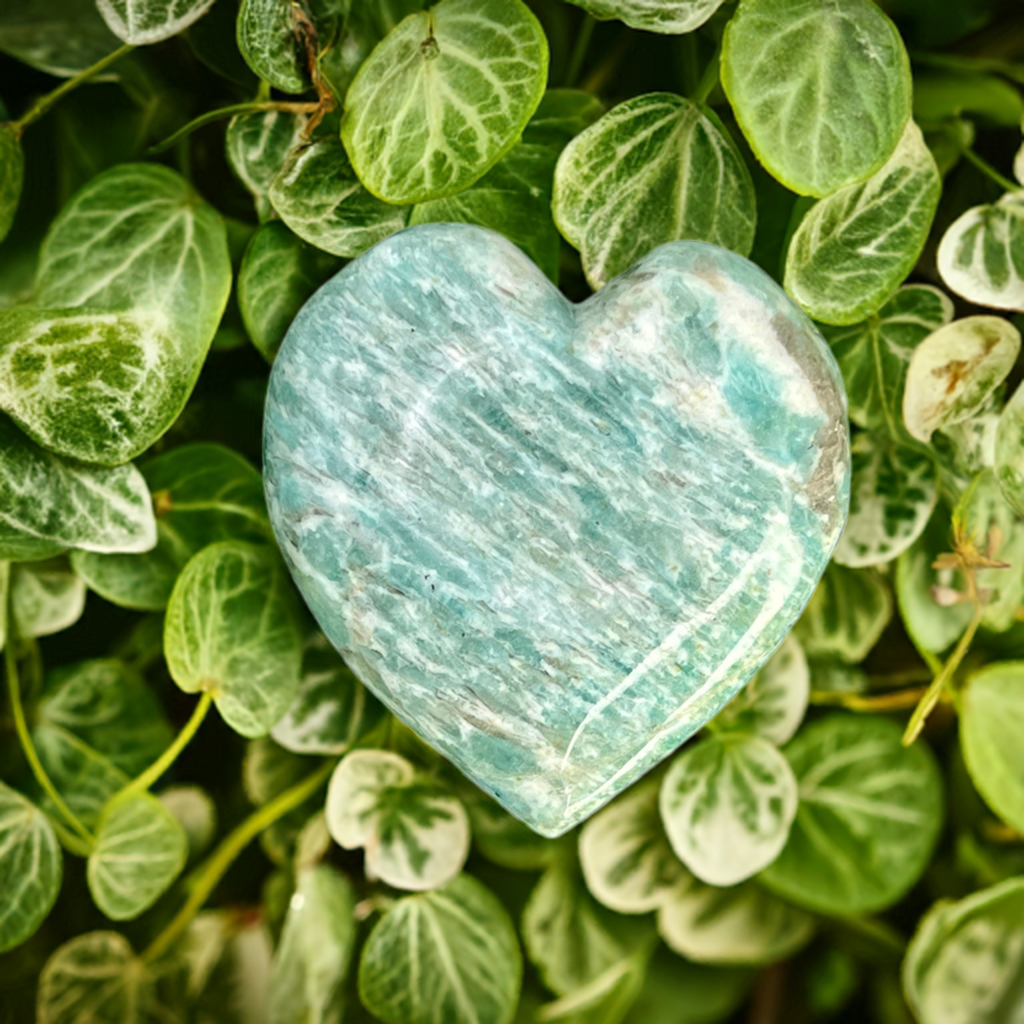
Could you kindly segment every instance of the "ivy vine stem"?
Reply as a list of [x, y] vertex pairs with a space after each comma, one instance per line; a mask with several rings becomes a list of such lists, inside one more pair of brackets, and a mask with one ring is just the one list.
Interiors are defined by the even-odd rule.
[[45, 115], [61, 98], [101, 72], [136, 48], [132, 45], [125, 44], [70, 79], [54, 90], [40, 98], [20, 119], [14, 122], [15, 133], [20, 138], [25, 128]]
[[970, 147], [963, 150], [964, 157], [993, 181], [1009, 193], [1021, 190], [1024, 186], [1011, 180], [1000, 173]]
[[212, 695], [208, 692], [204, 692], [197, 703], [191, 716], [172, 743], [157, 760], [141, 774], [130, 782], [121, 790], [119, 796], [149, 791], [156, 782], [173, 764], [182, 751], [192, 739], [205, 718], [212, 700]]
[[225, 873], [244, 848], [261, 832], [288, 812], [301, 804], [321, 787], [335, 767], [336, 762], [332, 760], [324, 763], [320, 768], [258, 809], [241, 823], [226, 837], [193, 877], [189, 898], [178, 913], [142, 954], [142, 961], [152, 963], [164, 956], [192, 920]]
[[914, 707], [927, 693], [925, 686], [910, 689], [867, 695], [855, 693], [841, 693], [826, 691], [812, 691], [810, 695], [810, 703], [814, 705], [837, 706], [860, 712], [878, 712], [904, 710]]
[[716, 48], [715, 52], [701, 76], [691, 98], [695, 104], [704, 105], [719, 81], [720, 75], [720, 59], [721, 53], [720, 48]]
[[147, 154], [156, 155], [172, 147], [198, 129], [210, 123], [240, 114], [267, 112], [304, 113], [313, 114], [321, 109], [321, 104], [317, 102], [268, 101], [256, 100], [223, 107], [196, 117], [161, 142], [149, 147]]
[[584, 14], [583, 19], [577, 34], [566, 72], [565, 81], [567, 88], [573, 88], [579, 79], [586, 53], [597, 21], [590, 14]]
[[13, 615], [8, 612], [7, 617], [8, 626], [4, 654], [9, 696], [16, 730], [22, 750], [37, 781], [67, 823], [90, 850], [95, 844], [95, 838], [68, 806], [49, 777], [39, 758], [30, 734], [21, 698], [15, 651], [16, 638]]

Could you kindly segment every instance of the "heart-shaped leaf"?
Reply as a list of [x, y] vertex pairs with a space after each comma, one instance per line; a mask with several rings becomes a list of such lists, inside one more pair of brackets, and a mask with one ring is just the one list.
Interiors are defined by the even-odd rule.
[[810, 688], [810, 673], [802, 647], [794, 635], [790, 634], [755, 677], [711, 723], [715, 730], [745, 733], [762, 737], [774, 745], [783, 745], [792, 737], [803, 720], [808, 703]]
[[1003, 409], [998, 422], [995, 452], [995, 473], [1005, 501], [1018, 516], [1024, 517], [1024, 387], [1018, 387]]
[[658, 810], [659, 781], [651, 780], [638, 784], [595, 815], [583, 826], [579, 841], [580, 864], [589, 890], [604, 906], [622, 914], [640, 914], [657, 909], [684, 874], [665, 833]]
[[0, 462], [0, 557], [18, 560], [45, 559], [71, 547], [100, 552], [144, 552], [156, 544], [156, 523], [147, 487], [139, 471], [130, 465], [111, 468], [84, 466], [49, 453], [24, 436], [6, 417], [0, 414], [0, 446], [5, 456]]
[[966, 764], [974, 784], [991, 808], [1014, 829], [1024, 833], [1024, 750], [1020, 744], [1024, 722], [1024, 663], [1011, 661], [993, 664], [972, 675], [962, 693], [960, 703], [960, 739]]
[[21, 3], [4, 5], [0, 12], [0, 49], [40, 71], [60, 77], [71, 77], [85, 70], [115, 50], [119, 40], [110, 32], [99, 13], [95, 0], [25, 0]]
[[521, 931], [527, 954], [539, 972], [546, 986], [557, 995], [567, 995], [592, 981], [624, 958], [626, 950], [601, 920], [600, 911], [591, 898], [575, 865], [560, 859], [547, 868], [531, 894], [523, 913]]
[[1011, 370], [1020, 351], [1021, 339], [1019, 331], [1006, 319], [993, 316], [973, 316], [954, 321], [929, 335], [915, 350], [908, 368], [903, 401], [903, 417], [906, 428], [914, 439], [928, 442], [935, 430], [964, 421], [976, 413]]
[[543, 96], [547, 80], [548, 46], [541, 24], [521, 0], [490, 0], [484, 8], [473, 0], [443, 0], [428, 11], [410, 15], [390, 32], [360, 68], [348, 90], [341, 135], [358, 178], [372, 194], [393, 204], [433, 200], [463, 190], [483, 175], [514, 145]]
[[252, 195], [260, 222], [266, 222], [274, 212], [269, 199], [269, 189], [274, 179], [282, 170], [290, 153], [301, 143], [306, 120], [304, 116], [280, 111], [271, 111], [235, 115], [229, 123], [225, 136], [226, 155], [233, 170]]
[[888, 161], [867, 180], [848, 185], [815, 204], [804, 217], [791, 239], [786, 258], [784, 282], [786, 289], [814, 319], [832, 324], [850, 325], [877, 311], [894, 293], [917, 262], [929, 234], [941, 191], [940, 173], [919, 129], [911, 120]]
[[0, 242], [4, 239], [10, 230], [21, 196], [24, 173], [24, 155], [18, 135], [12, 125], [0, 124]]
[[662, 904], [658, 913], [658, 931], [668, 946], [676, 952], [697, 963], [732, 964], [765, 964], [784, 959], [806, 944], [814, 931], [814, 920], [810, 915], [787, 904], [753, 882], [727, 888], [710, 887], [689, 876], [681, 881]]
[[723, 39], [722, 82], [743, 132], [759, 160], [777, 180], [799, 194], [825, 197], [878, 171], [895, 150], [911, 113], [911, 80], [909, 60], [898, 30], [871, 0], [845, 0], [841, 5], [828, 0], [746, 0], [730, 20]]
[[897, 557], [912, 544], [926, 527], [938, 498], [937, 470], [934, 461], [915, 451], [898, 446], [886, 436], [862, 432], [853, 439], [851, 450], [853, 475], [849, 518], [833, 557], [840, 565], [862, 567], [888, 563]]
[[310, 295], [341, 266], [341, 261], [302, 240], [281, 222], [275, 221], [264, 225], [255, 233], [246, 250], [239, 272], [237, 288], [239, 309], [250, 339], [267, 361], [272, 362], [291, 322]]
[[272, 548], [231, 540], [206, 546], [187, 563], [177, 580], [168, 605], [164, 631], [165, 656], [171, 676], [184, 692], [210, 692], [224, 720], [236, 731], [250, 738], [265, 735], [289, 707], [295, 696], [301, 669], [301, 637], [289, 581], [283, 566]]
[[590, 1021], [619, 1022], [632, 1007], [642, 987], [650, 954], [650, 946], [643, 946], [637, 951], [615, 963], [584, 985], [557, 1000], [540, 1007], [534, 1019], [540, 1024], [544, 1022], [561, 1021], [570, 1024], [583, 1024]]
[[384, 719], [385, 711], [381, 704], [364, 688], [321, 634], [317, 633], [306, 646], [302, 663], [302, 673], [294, 701], [285, 714], [271, 729], [271, 737], [283, 747], [298, 754], [311, 755], [338, 755], [347, 753], [362, 736], [374, 729]]
[[797, 783], [787, 761], [767, 739], [741, 733], [717, 733], [685, 749], [672, 763], [662, 784], [659, 802], [661, 816], [674, 852], [698, 879], [714, 886], [729, 886], [745, 880], [770, 864], [784, 847], [797, 809]]
[[1024, 310], [1024, 192], [1013, 192], [1005, 195], [994, 204], [973, 207], [960, 216], [945, 232], [938, 248], [937, 265], [944, 283], [954, 292], [975, 304], [999, 309]]
[[188, 861], [194, 861], [208, 848], [216, 833], [217, 825], [217, 812], [215, 803], [208, 793], [197, 785], [175, 785], [162, 790], [156, 796], [177, 821], [185, 833], [188, 844]]
[[748, 170], [729, 136], [711, 112], [671, 93], [654, 93], [633, 98], [614, 108], [578, 136], [565, 148], [556, 166], [552, 212], [560, 231], [580, 252], [588, 282], [597, 290], [659, 244], [685, 238], [711, 242], [747, 255], [753, 244], [756, 216], [755, 194]]
[[396, 902], [373, 928], [361, 953], [358, 980], [360, 998], [370, 1012], [386, 1021], [407, 1024], [435, 1024], [436, 1020], [472, 1021], [476, 1024], [510, 1024], [515, 1013], [522, 975], [522, 960], [514, 928], [503, 906], [479, 881], [461, 874], [443, 888], [403, 898]]
[[332, 774], [326, 805], [327, 824], [333, 838], [345, 849], [366, 848], [366, 873], [401, 889], [420, 891], [445, 885], [459, 873], [469, 852], [469, 827], [467, 815], [459, 800], [432, 778], [417, 774], [412, 765], [401, 756], [386, 751], [362, 750], [347, 754]]
[[300, 871], [273, 961], [267, 994], [268, 1020], [273, 1024], [329, 1024], [342, 1019], [345, 1001], [343, 988], [356, 939], [355, 895], [347, 879], [330, 867], [321, 865]]
[[942, 820], [942, 783], [934, 757], [923, 743], [903, 747], [901, 728], [891, 720], [863, 715], [835, 714], [806, 726], [784, 750], [799, 783], [800, 802], [788, 841], [782, 853], [760, 877], [775, 892], [794, 903], [826, 914], [845, 915], [875, 912], [897, 901], [918, 878], [930, 859]]
[[81, 577], [69, 569], [64, 559], [15, 565], [11, 573], [11, 609], [19, 637], [38, 637], [53, 634], [71, 626], [81, 617], [85, 603], [85, 585]]
[[157, 506], [157, 547], [141, 555], [101, 555], [83, 552], [72, 553], [72, 565], [94, 591], [113, 603], [133, 609], [158, 610], [165, 608], [179, 573], [191, 557], [208, 544], [229, 539], [256, 541], [267, 538], [268, 529], [261, 476], [242, 456], [217, 444], [196, 444], [179, 447], [141, 463], [140, 468]]
[[948, 297], [938, 289], [925, 285], [909, 285], [899, 289], [873, 316], [860, 323], [844, 327], [824, 327], [823, 331], [839, 363], [847, 393], [850, 421], [858, 426], [887, 433], [896, 440], [911, 441], [903, 424], [902, 405], [906, 372], [914, 351], [925, 338], [952, 320], [955, 309]]
[[97, 6], [111, 31], [122, 40], [135, 46], [157, 43], [176, 35], [185, 30], [207, 12], [214, 0], [96, 0]]
[[261, 78], [283, 92], [295, 94], [305, 92], [310, 86], [309, 74], [305, 66], [300, 34], [299, 11], [289, 0], [242, 0], [237, 17], [237, 42], [238, 48], [249, 67]]
[[174, 421], [192, 390], [226, 304], [230, 287], [230, 263], [223, 223], [178, 174], [158, 165], [125, 164], [96, 176], [70, 200], [51, 227], [40, 254], [35, 307], [0, 311], [0, 405], [41, 445], [67, 457], [108, 464], [122, 463], [150, 446]]
[[333, 136], [320, 138], [293, 150], [284, 166], [272, 182], [268, 193], [271, 204], [284, 222], [296, 235], [318, 248], [338, 256], [349, 257], [357, 256], [377, 242], [405, 226], [409, 215], [409, 207], [391, 205], [375, 197], [359, 180], [340, 141]]
[[34, 933], [49, 913], [60, 890], [63, 871], [63, 857], [56, 835], [45, 814], [17, 792], [0, 781], [0, 892], [4, 893], [0, 911], [0, 953], [22, 943]]
[[106, 916], [114, 920], [131, 920], [146, 910], [166, 891], [184, 867], [188, 853], [188, 840], [180, 823], [157, 798], [147, 793], [112, 800], [103, 811], [98, 823], [95, 846], [88, 857], [87, 876], [89, 888], [95, 903]]
[[904, 993], [918, 1020], [923, 1024], [1008, 1024], [1019, 1019], [1024, 1005], [1020, 990], [1024, 977], [1024, 946], [1020, 939], [1024, 908], [1024, 878], [1017, 877], [972, 894], [956, 902], [940, 900], [922, 920], [907, 950], [902, 971]]
[[672, 35], [679, 35], [690, 32], [704, 24], [721, 5], [724, 0], [569, 0], [599, 20], [617, 19], [635, 29]]

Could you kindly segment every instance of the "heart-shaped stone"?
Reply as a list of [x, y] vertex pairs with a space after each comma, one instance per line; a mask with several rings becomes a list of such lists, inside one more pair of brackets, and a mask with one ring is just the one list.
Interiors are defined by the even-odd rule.
[[849, 451], [844, 392], [835, 362], [814, 325], [756, 265], [724, 249], [696, 242], [666, 243], [580, 305], [570, 304], [521, 251], [495, 233], [466, 225], [430, 224], [396, 233], [351, 263], [316, 293], [294, 321], [273, 367], [265, 421], [266, 488], [272, 523], [298, 585], [324, 631], [365, 684], [405, 722], [536, 832], [555, 837], [586, 817], [676, 748], [723, 707], [781, 642], [811, 595], [842, 529], [849, 492]]

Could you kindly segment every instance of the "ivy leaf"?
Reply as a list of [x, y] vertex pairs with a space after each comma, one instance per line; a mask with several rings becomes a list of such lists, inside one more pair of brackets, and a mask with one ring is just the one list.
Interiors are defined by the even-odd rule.
[[18, 635], [22, 637], [37, 637], [50, 635], [70, 627], [81, 617], [85, 603], [85, 582], [61, 560], [43, 561], [12, 566], [10, 583], [11, 607]]
[[847, 523], [833, 556], [836, 562], [849, 567], [863, 567], [888, 563], [897, 557], [913, 543], [926, 527], [938, 499], [937, 469], [933, 460], [915, 451], [899, 446], [883, 435], [860, 432], [851, 444], [852, 476], [850, 511]]
[[803, 720], [808, 703], [810, 688], [810, 674], [806, 658], [799, 642], [793, 634], [789, 634], [769, 660], [753, 679], [708, 725], [717, 730], [746, 733], [762, 737], [774, 745], [782, 745], [790, 740]]
[[535, 1018], [537, 1022], [561, 1021], [567, 1024], [619, 1024], [634, 1004], [642, 988], [650, 955], [650, 947], [642, 946], [631, 955], [625, 957], [579, 988], [555, 1001], [544, 1005], [538, 1011]]
[[185, 784], [167, 787], [157, 794], [158, 799], [177, 821], [184, 831], [188, 844], [188, 861], [194, 861], [208, 848], [216, 833], [217, 823], [217, 813], [216, 806], [207, 792], [198, 786]]
[[1024, 387], [1018, 387], [1003, 409], [998, 421], [995, 452], [995, 472], [1004, 500], [1018, 516], [1024, 517]]
[[956, 902], [941, 900], [923, 917], [908, 948], [902, 970], [904, 993], [920, 1024], [1008, 1024], [1019, 1017], [1021, 1006], [1021, 983], [1024, 978], [1024, 947], [1020, 940], [1020, 925], [1024, 917], [1024, 878], [1011, 878], [999, 884], [972, 894]]
[[96, 0], [98, 9], [112, 32], [123, 41], [136, 46], [157, 43], [175, 36], [186, 29], [206, 13], [214, 0]]
[[97, 907], [112, 920], [132, 920], [151, 906], [169, 887], [184, 867], [188, 853], [188, 840], [183, 828], [167, 808], [155, 797], [146, 792], [125, 798], [115, 798], [104, 808], [98, 823], [95, 845], [88, 858], [87, 877], [89, 888]]
[[359, 739], [379, 725], [386, 713], [379, 701], [367, 691], [321, 634], [317, 632], [306, 646], [303, 657], [301, 675], [295, 699], [285, 714], [271, 729], [271, 737], [283, 747], [297, 754], [335, 756], [346, 753]]
[[919, 128], [911, 120], [888, 161], [867, 180], [848, 185], [815, 204], [804, 217], [791, 240], [786, 257], [784, 282], [787, 292], [816, 320], [839, 325], [853, 324], [876, 312], [895, 292], [917, 262], [929, 234], [941, 191], [941, 177]]
[[208, 544], [231, 539], [254, 541], [266, 539], [270, 531], [264, 501], [261, 475], [240, 455], [219, 445], [202, 443], [182, 446], [145, 461], [140, 467], [158, 510], [156, 548], [141, 555], [103, 555], [81, 552], [72, 553], [72, 565], [93, 590], [112, 603], [133, 609], [162, 610], [168, 603], [175, 581], [189, 559]]
[[662, 904], [658, 913], [658, 932], [672, 950], [698, 963], [721, 964], [765, 964], [784, 959], [806, 944], [814, 931], [814, 920], [810, 915], [787, 904], [753, 882], [727, 888], [708, 886], [690, 877], [681, 881]]
[[399, 755], [379, 750], [358, 750], [347, 755], [339, 764], [331, 777], [325, 810], [328, 828], [333, 838], [345, 849], [365, 848], [367, 876], [379, 878], [397, 888], [418, 891], [436, 888], [450, 882], [460, 871], [468, 855], [470, 838], [468, 819], [460, 801], [434, 779], [417, 773], [411, 764]]
[[154, 973], [134, 952], [126, 939], [116, 932], [96, 931], [78, 936], [58, 948], [47, 961], [40, 977], [37, 1004], [36, 1024], [77, 1024], [84, 1020], [101, 1024], [167, 1024], [180, 1008], [168, 1004], [166, 995], [158, 990]]
[[305, 116], [279, 111], [270, 111], [235, 115], [230, 121], [226, 133], [225, 143], [227, 159], [238, 178], [253, 196], [258, 216], [261, 223], [269, 220], [273, 213], [269, 198], [269, 189], [274, 179], [282, 169], [290, 153], [301, 143], [306, 121]]
[[975, 414], [1012, 369], [1021, 348], [1021, 334], [1007, 319], [994, 316], [973, 316], [954, 321], [929, 335], [915, 350], [908, 368], [903, 403], [904, 422], [909, 433], [917, 440], [928, 442], [935, 430], [965, 421]]
[[144, 552], [156, 544], [156, 524], [149, 493], [141, 474], [131, 464], [114, 468], [92, 467], [66, 461], [48, 452], [24, 436], [7, 418], [0, 414], [0, 449], [5, 453], [0, 463], [0, 557], [16, 560], [35, 560], [48, 558], [71, 547], [100, 552]]
[[173, 423], [193, 388], [224, 309], [230, 288], [230, 265], [224, 226], [218, 214], [201, 200], [178, 174], [158, 165], [127, 164], [99, 174], [74, 196], [51, 226], [40, 255], [35, 307], [0, 311], [0, 404], [39, 444], [67, 457], [107, 464], [123, 463], [151, 445]]
[[0, 124], [0, 243], [5, 238], [11, 228], [21, 195], [24, 175], [24, 155], [20, 141], [12, 125]]
[[287, 710], [295, 696], [301, 669], [301, 636], [289, 579], [276, 553], [271, 548], [232, 540], [206, 546], [187, 563], [176, 583], [168, 605], [164, 634], [165, 655], [172, 678], [184, 692], [210, 691], [221, 715], [232, 729], [249, 738], [265, 735]]
[[322, 865], [300, 871], [272, 966], [267, 997], [269, 1024], [327, 1024], [341, 1020], [344, 1008], [343, 984], [347, 975], [356, 939], [355, 896], [347, 879], [331, 868]]
[[731, 886], [747, 879], [771, 863], [784, 848], [797, 808], [797, 783], [787, 761], [767, 739], [740, 733], [717, 733], [690, 746], [674, 759], [661, 786], [659, 805], [668, 838], [676, 855], [698, 879], [715, 886]]
[[436, 1020], [470, 1021], [474, 1024], [510, 1024], [515, 1012], [522, 975], [522, 960], [514, 928], [502, 905], [480, 882], [463, 873], [440, 889], [400, 899], [388, 910], [369, 935], [360, 958], [358, 982], [362, 1002], [372, 1014], [391, 1024], [435, 1024]]
[[1024, 662], [1010, 661], [989, 665], [970, 677], [960, 699], [960, 739], [966, 765], [975, 786], [989, 805], [1002, 819], [1019, 832], [1024, 832], [1024, 752], [1020, 740], [1024, 723]]
[[678, 239], [694, 239], [712, 242], [748, 256], [753, 244], [756, 215], [755, 195], [748, 170], [725, 130], [710, 111], [671, 93], [652, 93], [622, 102], [575, 138], [561, 154], [555, 172], [552, 214], [562, 235], [580, 251], [587, 280], [597, 290], [659, 244]]
[[665, 834], [658, 809], [659, 781], [647, 780], [633, 787], [586, 822], [580, 834], [579, 843], [580, 864], [589, 890], [598, 901], [610, 909], [622, 914], [641, 914], [657, 909], [684, 874]]
[[341, 261], [302, 240], [282, 223], [274, 221], [263, 225], [254, 235], [247, 248], [240, 268], [237, 287], [239, 307], [246, 330], [255, 347], [267, 361], [272, 363], [288, 328], [302, 306], [315, 290], [341, 267]]
[[16, 4], [6, 4], [0, 12], [0, 50], [41, 71], [60, 77], [71, 77], [88, 68], [117, 48], [118, 40], [110, 32], [99, 13], [95, 0], [23, 0]]
[[845, 0], [841, 5], [827, 0], [746, 0], [729, 22], [722, 43], [722, 83], [743, 132], [756, 156], [779, 182], [801, 195], [827, 196], [876, 172], [892, 156], [911, 114], [911, 80], [909, 60], [897, 29], [871, 0]]
[[617, 19], [635, 29], [672, 35], [679, 35], [690, 32], [704, 24], [721, 5], [724, 0], [569, 0], [599, 20]]
[[1005, 195], [994, 204], [973, 207], [956, 219], [945, 232], [939, 245], [937, 257], [938, 270], [947, 287], [972, 303], [997, 309], [1024, 310], [1024, 192], [1013, 192]]
[[543, 97], [548, 71], [548, 43], [538, 20], [520, 0], [490, 0], [485, 9], [473, 0], [443, 0], [428, 11], [410, 15], [385, 37], [359, 69], [347, 92], [342, 138], [358, 178], [373, 195], [394, 204], [421, 202], [459, 192], [483, 176], [515, 143]]
[[287, 226], [297, 235], [312, 245], [336, 256], [355, 257], [377, 242], [404, 227], [409, 217], [409, 207], [391, 205], [373, 196], [359, 180], [340, 141], [332, 136], [319, 138], [306, 145], [293, 150], [284, 166], [271, 183], [269, 193], [270, 202]]
[[603, 924], [575, 866], [561, 859], [547, 868], [535, 887], [523, 912], [521, 933], [528, 956], [539, 972], [546, 986], [557, 995], [568, 995], [592, 981], [623, 959], [626, 952], [614, 935]]
[[812, 658], [837, 658], [849, 664], [856, 664], [863, 660], [878, 641], [893, 615], [892, 599], [889, 591], [875, 573], [869, 570], [847, 568], [832, 561], [827, 568], [795, 629], [806, 654]]
[[909, 285], [901, 288], [873, 315], [861, 323], [845, 327], [822, 327], [840, 367], [848, 397], [850, 421], [860, 427], [887, 433], [896, 440], [912, 442], [903, 424], [902, 407], [905, 378], [913, 352], [922, 341], [953, 318], [954, 308], [948, 297], [938, 289], [925, 285]]
[[34, 934], [53, 907], [61, 887], [63, 868], [63, 856], [56, 835], [45, 814], [19, 793], [0, 782], [0, 891], [4, 894], [0, 906], [0, 953], [20, 944]]
[[309, 77], [304, 68], [297, 21], [293, 7], [289, 0], [242, 0], [237, 19], [237, 45], [246, 63], [262, 79], [285, 93], [296, 94], [306, 91], [310, 86]]
[[878, 911], [894, 903], [916, 882], [930, 859], [942, 823], [943, 801], [941, 777], [931, 751], [922, 742], [906, 748], [902, 743], [902, 729], [891, 720], [865, 715], [833, 714], [804, 728], [784, 751], [799, 782], [800, 803], [785, 849], [759, 878], [775, 892], [798, 905], [826, 914], [848, 915]]

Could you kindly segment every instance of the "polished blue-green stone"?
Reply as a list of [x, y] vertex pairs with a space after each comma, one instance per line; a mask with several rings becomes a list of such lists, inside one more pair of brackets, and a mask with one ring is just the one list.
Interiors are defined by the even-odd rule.
[[324, 631], [363, 682], [396, 714], [513, 813], [543, 835], [556, 836], [589, 815], [681, 744], [730, 700], [783, 639], [811, 595], [842, 530], [849, 496], [849, 453], [845, 398], [836, 364], [813, 324], [759, 268], [734, 253], [699, 242], [666, 243], [579, 306], [569, 303], [521, 251], [494, 233], [466, 225], [430, 224], [399, 232], [348, 265], [310, 299], [290, 328], [273, 368], [265, 420], [266, 487], [271, 519], [294, 578]]

